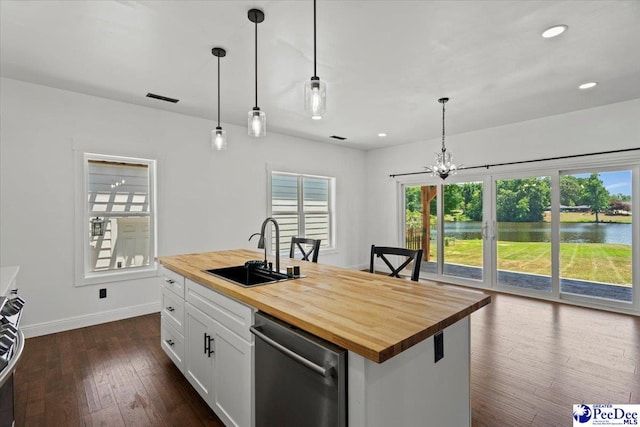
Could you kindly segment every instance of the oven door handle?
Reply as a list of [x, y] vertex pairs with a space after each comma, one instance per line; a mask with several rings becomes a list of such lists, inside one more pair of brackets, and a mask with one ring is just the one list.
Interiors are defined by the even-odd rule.
[[334, 368], [328, 369], [320, 366], [313, 362], [298, 354], [267, 336], [256, 327], [250, 326], [250, 332], [287, 356], [293, 359], [316, 373], [326, 378]]

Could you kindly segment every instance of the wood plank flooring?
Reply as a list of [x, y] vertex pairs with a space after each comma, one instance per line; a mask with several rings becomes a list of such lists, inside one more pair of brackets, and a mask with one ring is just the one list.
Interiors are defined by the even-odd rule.
[[578, 403], [640, 403], [640, 317], [619, 314], [503, 294], [492, 294], [492, 304], [471, 315], [471, 393], [473, 427], [498, 426], [572, 426], [572, 405]]
[[[472, 339], [471, 394], [474, 427], [496, 426], [571, 426], [572, 403], [640, 403], [640, 318], [496, 293], [492, 303], [471, 316]], [[160, 315], [154, 314], [26, 340], [25, 351], [16, 373], [16, 426], [222, 426], [221, 422], [196, 393], [160, 348]]]
[[22, 359], [18, 365], [15, 378], [15, 407], [16, 426], [207, 426], [222, 427], [222, 423], [199, 396], [160, 348], [160, 314], [153, 314], [40, 337], [27, 339]]

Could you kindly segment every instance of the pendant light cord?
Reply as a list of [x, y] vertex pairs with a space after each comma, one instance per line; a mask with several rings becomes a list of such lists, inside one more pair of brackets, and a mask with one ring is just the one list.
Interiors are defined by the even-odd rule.
[[220, 58], [218, 55], [218, 94], [217, 92], [218, 98], [218, 105], [217, 109], [218, 109], [217, 113], [218, 117], [218, 127], [220, 127]]
[[258, 75], [257, 77], [258, 70], [258, 66], [257, 64], [258, 60], [257, 45], [258, 41], [257, 32], [257, 22], [255, 22], [255, 108], [258, 108]]
[[313, 1], [314, 13], [314, 77], [317, 77], [316, 62], [316, 0]]

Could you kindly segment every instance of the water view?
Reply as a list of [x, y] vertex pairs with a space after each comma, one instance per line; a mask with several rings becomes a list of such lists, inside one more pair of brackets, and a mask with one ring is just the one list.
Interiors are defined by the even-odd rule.
[[[632, 245], [632, 224], [628, 223], [560, 223], [560, 242], [565, 243], [599, 243]], [[551, 242], [551, 224], [547, 222], [499, 222], [498, 226], [499, 232], [498, 241], [529, 242]], [[445, 237], [453, 237], [459, 240], [468, 240], [481, 239], [481, 231], [482, 223], [475, 221], [468, 221], [464, 222], [445, 222]]]

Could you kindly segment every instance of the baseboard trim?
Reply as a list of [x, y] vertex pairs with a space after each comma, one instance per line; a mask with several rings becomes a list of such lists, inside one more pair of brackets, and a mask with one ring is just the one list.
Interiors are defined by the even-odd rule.
[[79, 316], [31, 325], [21, 325], [20, 328], [23, 331], [25, 338], [35, 337], [100, 324], [157, 312], [160, 312], [160, 301], [156, 302], [118, 309], [102, 312]]

